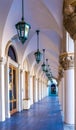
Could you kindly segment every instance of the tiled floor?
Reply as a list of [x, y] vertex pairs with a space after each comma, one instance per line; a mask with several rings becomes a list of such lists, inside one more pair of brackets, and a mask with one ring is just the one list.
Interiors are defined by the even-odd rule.
[[27, 110], [20, 112], [22, 113], [17, 113], [11, 117], [12, 118], [6, 120], [5, 122], [1, 123], [0, 124], [0, 130], [64, 130], [63, 128], [63, 124], [61, 114], [60, 108], [59, 104], [58, 99], [57, 97], [48, 97], [39, 102], [34, 104], [35, 105], [32, 105], [31, 109], [26, 111]]

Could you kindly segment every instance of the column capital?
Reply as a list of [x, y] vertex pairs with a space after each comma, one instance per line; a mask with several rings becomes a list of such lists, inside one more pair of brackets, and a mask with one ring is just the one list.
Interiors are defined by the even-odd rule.
[[68, 1], [64, 1], [63, 10], [63, 23], [65, 28], [69, 33], [71, 37], [75, 40], [76, 40], [76, 0], [66, 0]]
[[25, 71], [22, 69], [20, 69], [20, 72], [23, 73]]
[[0, 64], [5, 64], [6, 62], [6, 58], [4, 57], [0, 57]]
[[59, 58], [60, 65], [62, 66], [64, 70], [68, 70], [69, 69], [74, 68], [74, 53], [62, 53]]
[[18, 69], [21, 69], [21, 64], [18, 64]]
[[35, 79], [38, 80], [38, 78]]

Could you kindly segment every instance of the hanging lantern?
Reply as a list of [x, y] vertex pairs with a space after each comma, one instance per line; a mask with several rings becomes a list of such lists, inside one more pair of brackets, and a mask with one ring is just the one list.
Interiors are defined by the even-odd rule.
[[39, 30], [36, 31], [37, 35], [37, 51], [34, 53], [37, 64], [41, 61], [42, 57], [42, 54], [39, 50]]
[[20, 40], [23, 45], [24, 43], [28, 38], [29, 32], [31, 28], [31, 26], [29, 24], [24, 21], [24, 1], [22, 0], [22, 17], [21, 21], [16, 24], [15, 26], [17, 30], [17, 32], [19, 39]]
[[48, 73], [49, 71], [48, 59], [46, 59], [46, 69], [45, 73]]
[[41, 61], [42, 55], [40, 51], [38, 49], [37, 52], [34, 53], [37, 64]]
[[42, 67], [42, 69], [45, 73], [46, 69], [45, 58], [45, 49], [43, 49], [43, 64], [41, 65]]

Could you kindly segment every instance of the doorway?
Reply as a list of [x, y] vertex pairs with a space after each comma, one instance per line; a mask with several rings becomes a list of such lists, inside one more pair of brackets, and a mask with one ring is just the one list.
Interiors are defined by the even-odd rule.
[[15, 113], [17, 110], [17, 97], [16, 90], [17, 92], [16, 87], [16, 68], [11, 65], [9, 67], [9, 104], [10, 108], [9, 106], [10, 110], [10, 113], [11, 115]]

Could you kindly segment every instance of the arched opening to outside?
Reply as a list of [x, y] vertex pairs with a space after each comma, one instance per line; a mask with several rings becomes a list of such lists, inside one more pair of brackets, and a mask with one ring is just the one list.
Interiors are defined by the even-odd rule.
[[49, 79], [48, 84], [48, 96], [58, 95], [58, 90], [57, 81], [54, 79], [52, 79], [52, 83]]

